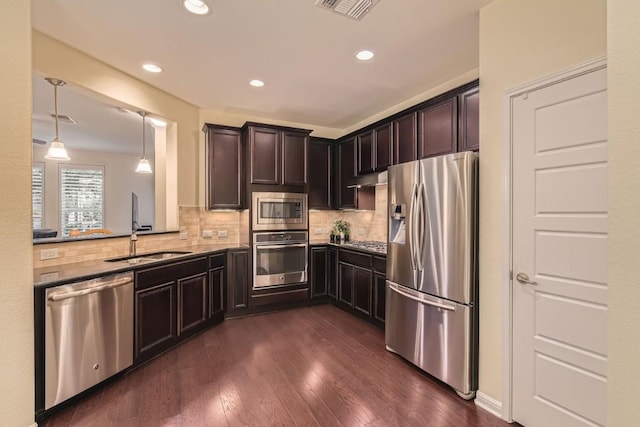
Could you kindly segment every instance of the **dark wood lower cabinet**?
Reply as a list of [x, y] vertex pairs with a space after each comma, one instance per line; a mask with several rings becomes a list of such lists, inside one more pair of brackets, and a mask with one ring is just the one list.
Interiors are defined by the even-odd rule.
[[146, 360], [171, 347], [177, 341], [176, 314], [176, 281], [171, 281], [135, 293], [136, 310], [135, 349], [136, 360]]
[[135, 271], [135, 346], [134, 364], [141, 364], [177, 344], [182, 340], [214, 323], [223, 319], [224, 306], [221, 302], [225, 265], [224, 260], [225, 254], [217, 254], [209, 257], [205, 256], [168, 263]]
[[334, 247], [329, 247], [327, 255], [328, 257], [328, 282], [327, 286], [328, 290], [328, 295], [336, 300], [337, 296], [338, 272], [338, 250]]
[[338, 282], [339, 302], [345, 304], [350, 307], [354, 306], [353, 305], [353, 290], [354, 274], [355, 274], [353, 265], [341, 262], [339, 264], [339, 280]]
[[373, 276], [373, 307], [372, 318], [377, 321], [384, 324], [385, 320], [385, 312], [386, 290], [386, 275], [376, 272], [375, 272]]
[[354, 295], [353, 302], [354, 300], [354, 308], [368, 316], [372, 315], [371, 314], [372, 277], [372, 272], [370, 269], [356, 266], [354, 266], [354, 281], [353, 285]]
[[[380, 329], [384, 329], [385, 307], [386, 257], [358, 251], [330, 246], [328, 254], [329, 280], [328, 287], [330, 296], [334, 283], [337, 290], [336, 305], [340, 307]], [[337, 265], [337, 275], [331, 275], [332, 265]]]
[[208, 294], [207, 283], [207, 272], [198, 275], [177, 280], [178, 296], [178, 334], [182, 335], [188, 332], [204, 325], [208, 318], [207, 305]]
[[310, 270], [309, 274], [310, 282], [311, 298], [315, 298], [327, 295], [328, 269], [328, 248], [324, 247], [310, 247]]
[[224, 316], [224, 289], [225, 281], [224, 266], [209, 270], [209, 317], [213, 319], [219, 318]]
[[249, 250], [240, 250], [238, 251], [233, 251], [229, 253], [229, 270], [227, 288], [227, 309], [231, 314], [235, 310], [240, 310], [248, 308], [249, 270]]

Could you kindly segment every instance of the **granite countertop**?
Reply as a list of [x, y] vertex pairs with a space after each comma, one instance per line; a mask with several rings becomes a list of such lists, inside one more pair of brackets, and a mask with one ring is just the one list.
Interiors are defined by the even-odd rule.
[[[357, 245], [358, 241], [353, 242], [341, 243], [332, 243], [326, 239], [311, 239], [309, 243], [311, 247], [312, 246], [329, 246], [340, 247], [346, 249], [377, 255], [386, 256], [386, 249], [382, 250], [369, 248]], [[377, 241], [373, 243], [386, 245], [386, 242], [379, 242]]]
[[37, 268], [33, 270], [33, 277], [34, 287], [47, 287], [55, 285], [93, 278], [107, 274], [117, 273], [127, 271], [131, 271], [142, 268], [146, 268], [152, 265], [190, 258], [195, 256], [233, 249], [249, 249], [248, 245], [237, 243], [225, 243], [221, 244], [204, 244], [191, 246], [170, 248], [161, 250], [161, 252], [178, 251], [188, 251], [189, 253], [162, 260], [147, 261], [137, 264], [130, 264], [126, 262], [107, 262], [101, 259], [97, 260], [78, 262]]

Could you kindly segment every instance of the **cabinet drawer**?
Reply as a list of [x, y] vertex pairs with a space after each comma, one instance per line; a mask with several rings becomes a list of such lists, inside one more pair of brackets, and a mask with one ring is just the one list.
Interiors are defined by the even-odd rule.
[[373, 259], [373, 269], [374, 271], [379, 273], [386, 274], [386, 258], [384, 257], [374, 256]]
[[209, 269], [213, 269], [217, 268], [224, 267], [226, 254], [222, 253], [224, 254], [212, 255], [209, 258]]
[[372, 258], [370, 255], [368, 255], [348, 250], [340, 249], [339, 254], [339, 261], [344, 262], [363, 267], [367, 268], [371, 268]]
[[167, 264], [138, 271], [135, 274], [135, 283], [136, 289], [145, 289], [160, 284], [208, 271], [208, 261], [206, 257], [205, 257]]

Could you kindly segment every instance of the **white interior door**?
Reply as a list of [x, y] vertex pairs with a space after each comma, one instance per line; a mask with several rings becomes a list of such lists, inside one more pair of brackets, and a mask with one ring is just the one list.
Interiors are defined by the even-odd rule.
[[513, 174], [512, 178], [513, 248], [513, 390], [513, 419], [526, 426], [598, 426], [606, 423], [607, 354], [607, 112], [606, 67], [534, 90], [512, 101], [512, 132]]

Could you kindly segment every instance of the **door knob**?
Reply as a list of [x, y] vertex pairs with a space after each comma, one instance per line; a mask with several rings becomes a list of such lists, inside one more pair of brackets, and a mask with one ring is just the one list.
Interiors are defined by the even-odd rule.
[[530, 281], [528, 276], [526, 273], [522, 272], [521, 272], [516, 275], [516, 279], [519, 283], [524, 284], [532, 285], [536, 285], [539, 283], [531, 281]]

